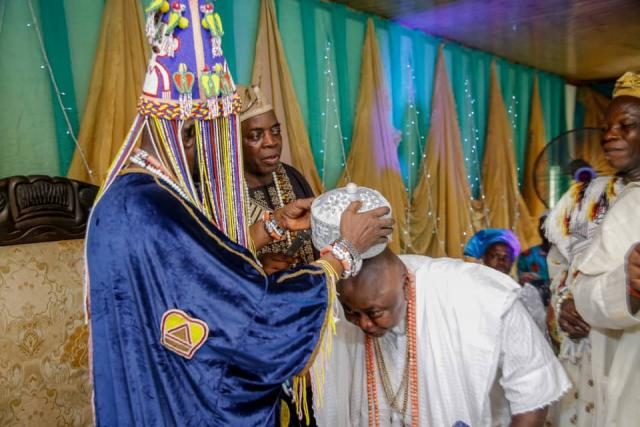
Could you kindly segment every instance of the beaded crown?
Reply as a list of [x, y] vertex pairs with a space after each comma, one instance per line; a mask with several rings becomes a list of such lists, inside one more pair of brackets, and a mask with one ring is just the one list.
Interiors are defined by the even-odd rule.
[[[231, 239], [245, 246], [249, 245], [245, 213], [244, 182], [239, 122], [240, 100], [221, 46], [224, 33], [221, 19], [215, 8], [215, 0], [150, 0], [145, 9], [146, 18], [145, 33], [153, 52], [149, 62], [138, 106], [138, 114], [107, 178], [104, 189], [113, 181], [144, 133], [150, 140], [162, 165], [172, 179], [186, 194], [190, 202]], [[196, 172], [190, 170], [183, 145], [183, 125], [195, 121]], [[196, 185], [194, 176], [198, 176], [200, 185]]]

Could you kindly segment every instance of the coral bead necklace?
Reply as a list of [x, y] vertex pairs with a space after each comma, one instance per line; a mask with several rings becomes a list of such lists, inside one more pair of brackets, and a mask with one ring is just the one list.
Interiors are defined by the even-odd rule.
[[378, 370], [385, 397], [392, 413], [396, 412], [401, 416], [404, 424], [406, 418], [407, 406], [410, 400], [411, 418], [411, 426], [419, 426], [418, 388], [417, 355], [416, 324], [416, 311], [415, 282], [411, 274], [408, 289], [408, 295], [406, 319], [407, 337], [407, 347], [404, 372], [399, 386], [395, 394], [392, 387], [389, 374], [385, 364], [380, 343], [377, 338], [366, 336], [365, 341], [367, 384], [368, 414], [370, 427], [380, 427], [380, 420], [376, 373]]

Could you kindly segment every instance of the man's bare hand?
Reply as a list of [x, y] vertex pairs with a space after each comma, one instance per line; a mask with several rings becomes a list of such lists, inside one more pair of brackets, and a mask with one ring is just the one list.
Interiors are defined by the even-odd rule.
[[640, 292], [640, 243], [637, 243], [630, 251], [627, 259], [626, 270], [626, 274], [628, 281], [628, 285], [632, 288], [639, 292]]
[[310, 228], [310, 208], [314, 198], [307, 198], [305, 199], [297, 199], [282, 207], [274, 211], [274, 218], [280, 227], [292, 231], [298, 231], [308, 229]]
[[567, 299], [562, 303], [558, 320], [558, 323], [561, 329], [568, 333], [570, 338], [577, 339], [586, 337], [590, 331], [590, 325], [587, 324], [576, 310], [574, 299]]
[[543, 427], [544, 425], [546, 416], [548, 411], [548, 407], [543, 408], [520, 414], [515, 415], [512, 417], [511, 426], [509, 427]]
[[[631, 290], [640, 292], [640, 243], [636, 243], [629, 252], [626, 264], [626, 270], [627, 284]], [[631, 313], [635, 314], [640, 311], [640, 298], [637, 297], [635, 293], [632, 293], [629, 300]]]
[[381, 207], [360, 213], [358, 211], [362, 205], [362, 201], [354, 201], [346, 208], [341, 217], [340, 227], [341, 237], [351, 242], [360, 253], [366, 252], [372, 245], [388, 242], [388, 236], [393, 232], [393, 226], [395, 221], [391, 218], [384, 218], [391, 210], [387, 207]]

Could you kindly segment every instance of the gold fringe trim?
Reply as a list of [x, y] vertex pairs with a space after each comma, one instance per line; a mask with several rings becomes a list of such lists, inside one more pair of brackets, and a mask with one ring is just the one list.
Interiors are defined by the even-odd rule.
[[[314, 377], [310, 377], [317, 406], [321, 406], [322, 402], [325, 369], [332, 351], [333, 337], [336, 333], [336, 311], [337, 295], [336, 286], [339, 276], [330, 263], [324, 260], [318, 260], [313, 263], [321, 268], [327, 279], [328, 300], [327, 305], [327, 310], [324, 322], [320, 332], [320, 338], [316, 347], [306, 366], [298, 375], [294, 376], [292, 385], [297, 414], [300, 419], [304, 416], [307, 425], [310, 424], [309, 406], [307, 396], [307, 373]], [[311, 370], [311, 365], [316, 365], [313, 370]], [[320, 357], [318, 363], [315, 363], [318, 357]]]

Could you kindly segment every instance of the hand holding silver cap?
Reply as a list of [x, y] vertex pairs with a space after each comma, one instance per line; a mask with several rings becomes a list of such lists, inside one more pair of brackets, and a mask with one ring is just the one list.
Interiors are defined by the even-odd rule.
[[332, 190], [321, 195], [312, 203], [311, 210], [312, 240], [315, 247], [321, 250], [341, 238], [350, 241], [361, 254], [364, 259], [373, 257], [382, 252], [388, 243], [394, 222], [391, 216], [391, 207], [389, 203], [378, 191], [364, 187], [358, 187], [355, 183], [350, 183], [345, 187]]

